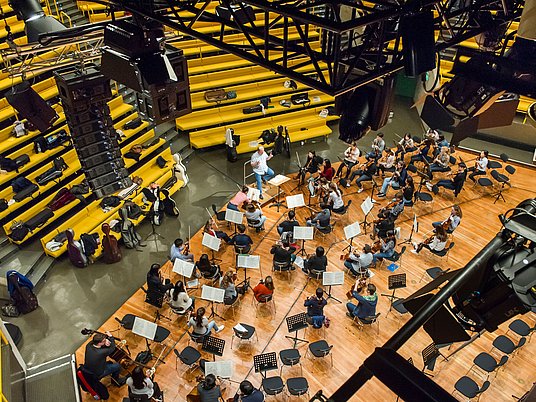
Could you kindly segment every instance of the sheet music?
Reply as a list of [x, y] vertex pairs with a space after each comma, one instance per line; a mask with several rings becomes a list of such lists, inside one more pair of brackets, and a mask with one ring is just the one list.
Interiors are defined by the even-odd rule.
[[199, 281], [196, 277], [196, 279], [189, 281], [187, 281], [186, 287], [189, 288], [195, 288], [199, 285]]
[[275, 186], [279, 186], [290, 180], [290, 178], [287, 178], [289, 177], [279, 174], [273, 178], [268, 181], [268, 183]]
[[203, 236], [202, 241], [202, 245], [207, 247], [212, 250], [217, 251], [219, 251], [220, 245], [222, 240], [218, 238], [207, 233], [204, 233]]
[[246, 332], [247, 332], [246, 328], [245, 328], [239, 323], [237, 324], [233, 327], [233, 328], [239, 332], [245, 333]]
[[369, 197], [371, 196], [367, 196], [367, 197], [363, 202], [361, 205], [361, 208], [364, 214], [366, 215], [371, 211], [373, 207], [373, 203], [371, 198]]
[[303, 269], [304, 267], [304, 261], [302, 257], [298, 255], [297, 255], [295, 260], [294, 263], [296, 265], [300, 268]]
[[346, 226], [345, 225], [344, 230], [345, 238], [348, 240], [353, 238], [361, 233], [361, 229], [358, 221], [354, 223]]
[[296, 240], [312, 240], [314, 237], [314, 229], [313, 227], [301, 226], [295, 226], [293, 229], [293, 238]]
[[304, 196], [302, 192], [300, 194], [289, 196], [286, 197], [286, 201], [287, 203], [288, 209], [292, 209], [305, 206]]
[[419, 227], [417, 219], [417, 215], [415, 214], [414, 213], [413, 227], [413, 231], [416, 233], [418, 233], [418, 229]]
[[322, 282], [323, 286], [343, 285], [344, 283], [345, 276], [344, 271], [338, 271], [334, 272], [323, 272]]
[[174, 262], [172, 271], [187, 278], [191, 278], [195, 264], [187, 261], [181, 260], [180, 258], [176, 258]]
[[203, 285], [202, 287], [202, 291], [201, 298], [205, 300], [212, 301], [220, 303], [223, 303], [224, 300], [225, 290], [214, 287]]
[[218, 377], [230, 379], [233, 375], [234, 369], [234, 365], [232, 360], [220, 360], [212, 362], [209, 361], [205, 362], [205, 375], [212, 374]]
[[260, 190], [259, 190], [255, 188], [248, 187], [248, 191], [247, 196], [250, 200], [255, 201], [259, 201], [260, 199]]
[[238, 259], [237, 266], [241, 268], [249, 268], [256, 269], [260, 268], [260, 256], [258, 255], [238, 255]]
[[230, 209], [226, 209], [225, 216], [225, 220], [229, 222], [237, 224], [241, 224], [243, 219], [244, 214], [241, 212]]
[[135, 317], [134, 320], [132, 331], [135, 334], [146, 338], [150, 340], [154, 340], [157, 328], [157, 324], [139, 317]]

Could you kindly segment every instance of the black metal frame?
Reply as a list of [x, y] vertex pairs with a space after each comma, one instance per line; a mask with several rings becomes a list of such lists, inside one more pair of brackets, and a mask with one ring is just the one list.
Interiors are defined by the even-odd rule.
[[[178, 31], [309, 86], [334, 96], [350, 91], [403, 68], [402, 36], [396, 26], [404, 17], [423, 10], [435, 9], [438, 14], [434, 21], [435, 30], [439, 32], [435, 50], [440, 51], [497, 26], [520, 18], [523, 0], [503, 0], [509, 10], [504, 20], [498, 19], [488, 26], [478, 25], [473, 17], [481, 10], [503, 10], [502, 0], [477, 0], [458, 7], [459, 3], [446, 0], [403, 1], [396, 4], [383, 0], [373, 0], [374, 7], [346, 0], [329, 1], [325, 0], [245, 0], [241, 2], [222, 0], [220, 4], [228, 8], [233, 18], [228, 20], [207, 9], [210, 0], [179, 1], [175, 0], [97, 0], [96, 2], [106, 4], [113, 10], [125, 10], [134, 14], [139, 22], [145, 18], [157, 21]], [[200, 21], [209, 21], [221, 26], [219, 34], [215, 36], [200, 32], [197, 27]], [[319, 48], [312, 47], [309, 33], [316, 30], [320, 33]], [[242, 32], [246, 44], [230, 42], [227, 37]], [[251, 19], [244, 10], [249, 6], [256, 7], [256, 20]], [[344, 6], [350, 17], [346, 22], [341, 20], [341, 10]], [[273, 33], [274, 28], [281, 28], [282, 33], [279, 37]], [[247, 16], [246, 20], [235, 17], [240, 11]], [[300, 72], [298, 68], [307, 66], [309, 70]], [[231, 2], [239, 7], [235, 10], [230, 7]]]

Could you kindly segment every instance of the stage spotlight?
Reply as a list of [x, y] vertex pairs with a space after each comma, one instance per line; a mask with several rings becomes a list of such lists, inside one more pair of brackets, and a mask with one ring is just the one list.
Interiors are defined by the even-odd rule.
[[53, 17], [45, 15], [41, 5], [37, 0], [10, 0], [10, 5], [16, 13], [19, 19], [25, 21], [25, 32], [29, 43], [37, 42], [38, 38], [40, 34], [65, 30], [66, 28], [64, 25]]
[[[499, 217], [503, 225], [502, 231], [478, 255], [473, 261], [477, 266], [439, 311], [426, 322], [424, 329], [436, 343], [440, 344], [468, 340], [469, 336], [465, 331], [479, 332], [485, 330], [492, 332], [501, 324], [520, 314], [536, 310], [536, 199], [528, 199], [507, 213]], [[406, 299], [403, 304], [412, 314], [416, 314], [418, 310], [433, 298], [432, 291], [447, 281], [454, 280], [463, 269], [440, 276]]]

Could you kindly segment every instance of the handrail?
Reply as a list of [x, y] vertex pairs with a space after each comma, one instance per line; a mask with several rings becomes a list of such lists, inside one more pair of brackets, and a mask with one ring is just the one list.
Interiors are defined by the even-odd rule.
[[246, 185], [246, 179], [250, 177], [255, 175], [255, 173], [253, 172], [248, 175], [246, 175], [246, 166], [249, 164], [251, 164], [251, 161], [249, 160], [245, 162], [243, 166], [243, 185]]
[[64, 23], [63, 16], [65, 16], [68, 20], [69, 24], [69, 28], [72, 28], [72, 22], [71, 18], [68, 14], [63, 11], [60, 11], [60, 19], [62, 23]]

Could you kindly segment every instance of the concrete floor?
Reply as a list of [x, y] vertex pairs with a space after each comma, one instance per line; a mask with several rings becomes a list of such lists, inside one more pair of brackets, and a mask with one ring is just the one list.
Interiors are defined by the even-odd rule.
[[[49, 273], [46, 282], [39, 286], [37, 292], [40, 308], [26, 316], [8, 320], [20, 326], [25, 337], [20, 351], [27, 364], [32, 366], [75, 351], [86, 338], [79, 333], [84, 327], [96, 329], [126, 301], [145, 281], [146, 273], [153, 262], [165, 262], [169, 247], [176, 237], [187, 237], [189, 227], [192, 234], [201, 228], [207, 218], [206, 209], [214, 202], [220, 209], [237, 190], [237, 184], [242, 184], [243, 164], [250, 155], [242, 155], [237, 163], [227, 163], [224, 150], [218, 150], [198, 152], [191, 157], [187, 167], [190, 184], [174, 196], [182, 214], [177, 220], [167, 217], [158, 230], [166, 239], [149, 242], [143, 253], [124, 249], [122, 262], [112, 265], [96, 263], [85, 269], [74, 268], [66, 259], [59, 260]], [[295, 154], [297, 150], [302, 161], [309, 149], [315, 149], [318, 154], [337, 162], [337, 157], [346, 147], [338, 138], [336, 127], [327, 141], [318, 140], [304, 145], [293, 144], [291, 160], [279, 155], [270, 161], [270, 166], [278, 173], [286, 174], [297, 170]], [[392, 145], [396, 133], [400, 135], [406, 132], [420, 134], [422, 129], [415, 109], [410, 109], [411, 101], [401, 97], [395, 101], [393, 121], [383, 128], [388, 146]], [[530, 153], [501, 148], [475, 140], [469, 139], [462, 144], [468, 147], [487, 148], [494, 153], [509, 152], [512, 158], [529, 161], [533, 158]], [[368, 152], [374, 133], [370, 134], [359, 141], [360, 147]], [[145, 237], [150, 231], [149, 225], [143, 223], [138, 231]]]

